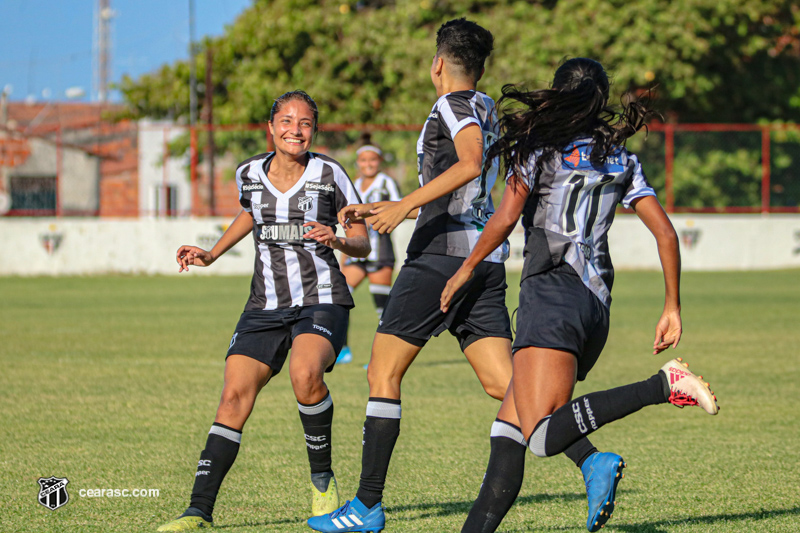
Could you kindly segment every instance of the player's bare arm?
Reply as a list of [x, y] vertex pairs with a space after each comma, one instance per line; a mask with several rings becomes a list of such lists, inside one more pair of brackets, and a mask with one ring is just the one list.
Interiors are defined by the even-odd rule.
[[636, 213], [656, 239], [659, 256], [664, 274], [665, 288], [665, 300], [664, 309], [655, 329], [655, 335], [653, 347], [653, 354], [658, 354], [671, 346], [676, 348], [680, 340], [682, 332], [680, 293], [680, 282], [681, 260], [677, 235], [670, 221], [663, 208], [655, 197], [648, 196], [633, 202], [633, 207]]
[[507, 185], [498, 210], [491, 216], [472, 251], [459, 269], [447, 283], [442, 293], [440, 301], [440, 308], [443, 313], [447, 311], [455, 293], [472, 277], [475, 267], [489, 255], [508, 238], [520, 217], [529, 193], [528, 187], [521, 181], [512, 176]]
[[483, 137], [480, 127], [476, 124], [470, 124], [457, 133], [454, 139], [454, 144], [459, 161], [439, 176], [399, 201], [371, 210], [375, 215], [370, 221], [373, 228], [380, 233], [390, 233], [416, 209], [461, 187], [480, 175], [483, 158]]
[[333, 228], [315, 221], [311, 221], [304, 225], [307, 231], [303, 237], [307, 239], [312, 239], [333, 249], [342, 251], [345, 254], [352, 257], [367, 257], [371, 251], [371, 247], [367, 234], [366, 227], [363, 221], [351, 223], [349, 227], [345, 227], [345, 237], [337, 237]]
[[210, 251], [205, 250], [196, 246], [184, 245], [179, 248], [176, 254], [176, 259], [180, 267], [178, 272], [188, 271], [190, 266], [209, 266], [252, 231], [252, 225], [253, 223], [252, 214], [242, 210]]

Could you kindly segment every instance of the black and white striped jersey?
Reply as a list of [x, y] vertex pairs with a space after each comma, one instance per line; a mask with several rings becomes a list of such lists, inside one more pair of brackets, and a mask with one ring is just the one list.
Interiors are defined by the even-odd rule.
[[[365, 203], [372, 203], [382, 201], [399, 201], [401, 197], [396, 183], [390, 176], [380, 171], [367, 189], [363, 190], [362, 184], [364, 180], [360, 177], [355, 180], [355, 187]], [[371, 248], [369, 256], [365, 258], [351, 258], [352, 261], [394, 262], [395, 258], [390, 234], [381, 234], [374, 230], [367, 224]]]
[[[496, 161], [482, 174], [460, 188], [421, 207], [414, 232], [408, 247], [408, 253], [428, 253], [458, 257], [468, 257], [494, 209], [490, 192], [497, 178], [498, 166]], [[483, 137], [484, 155], [498, 135], [498, 128], [494, 101], [483, 93], [471, 90], [453, 92], [441, 96], [434, 105], [424, 125], [417, 143], [419, 186], [424, 186], [458, 162], [454, 139], [463, 128], [476, 123], [481, 129]], [[498, 263], [505, 261], [508, 257], [509, 247], [507, 241], [487, 257], [486, 261]]]
[[334, 160], [321, 154], [309, 152], [308, 163], [302, 178], [289, 190], [281, 194], [266, 177], [274, 152], [253, 156], [241, 163], [235, 172], [241, 207], [253, 215], [253, 235], [256, 253], [254, 273], [251, 284], [251, 292], [245, 310], [263, 309], [263, 310], [320, 304], [337, 304], [353, 308], [353, 301], [333, 250], [329, 247], [302, 237], [305, 231], [303, 224], [313, 221], [336, 228], [338, 211], [347, 205], [361, 202], [358, 194], [344, 169]]
[[610, 306], [614, 272], [608, 248], [608, 231], [613, 221], [618, 203], [627, 208], [638, 198], [656, 195], [646, 178], [637, 157], [623, 148], [617, 149], [602, 166], [594, 166], [589, 159], [592, 147], [592, 139], [579, 139], [566, 147], [561, 154], [546, 162], [540, 174], [531, 176], [539, 153], [532, 156], [522, 177], [529, 186], [531, 193], [523, 210], [523, 226], [525, 230], [525, 258], [522, 279], [553, 268], [563, 261], [569, 263], [582, 278], [583, 282], [606, 306]]

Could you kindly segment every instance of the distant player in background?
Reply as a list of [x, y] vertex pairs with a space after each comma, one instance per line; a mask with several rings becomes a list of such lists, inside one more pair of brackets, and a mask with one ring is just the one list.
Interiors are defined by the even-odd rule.
[[[493, 398], [502, 399], [511, 377], [511, 328], [505, 301], [506, 281], [504, 263], [508, 255], [508, 244], [501, 242], [481, 264], [466, 290], [462, 291], [448, 314], [439, 310], [439, 294], [471, 250], [494, 209], [490, 193], [498, 169], [491, 163], [484, 168], [485, 152], [497, 135], [494, 101], [476, 88], [493, 47], [493, 36], [488, 30], [470, 21], [459, 19], [447, 22], [437, 31], [436, 52], [430, 67], [430, 76], [438, 98], [427, 118], [417, 144], [419, 188], [399, 201], [346, 207], [339, 215], [341, 223], [364, 216], [380, 234], [389, 233], [419, 208], [415, 229], [407, 250], [407, 258], [399, 272], [376, 333], [368, 370], [369, 392], [363, 434], [361, 481], [355, 498], [333, 513], [308, 519], [310, 528], [324, 532], [377, 532], [384, 528], [383, 492], [391, 456], [400, 431], [401, 407], [401, 380], [429, 339], [447, 330], [455, 337], [486, 392]], [[469, 415], [455, 404], [452, 415], [456, 420]]]
[[[475, 276], [482, 262], [508, 237], [522, 214], [526, 239], [514, 351], [512, 382], [493, 428], [490, 460], [480, 491], [461, 533], [494, 533], [518, 495], [522, 483], [526, 445], [537, 457], [553, 456], [584, 442], [580, 463], [587, 489], [589, 508], [588, 531], [598, 531], [613, 513], [616, 488], [625, 465], [619, 454], [597, 452], [584, 437], [604, 425], [654, 404], [698, 405], [713, 416], [719, 409], [707, 383], [690, 372], [680, 359], [672, 359], [648, 380], [571, 399], [576, 381], [584, 380], [600, 355], [608, 336], [613, 270], [606, 237], [619, 203], [632, 208], [655, 237], [665, 279], [665, 305], [656, 327], [653, 354], [678, 345], [682, 331], [679, 288], [680, 258], [676, 232], [644, 175], [637, 157], [623, 147], [625, 140], [639, 130], [649, 113], [644, 104], [632, 102], [618, 114], [608, 107], [609, 82], [603, 67], [593, 59], [579, 58], [566, 61], [555, 73], [552, 89], [528, 92], [506, 85], [499, 105], [508, 104], [508, 112], [500, 118], [501, 136], [488, 155], [501, 157], [510, 174], [500, 207], [487, 224], [471, 254], [448, 283], [441, 297], [441, 310], [447, 312], [459, 290]], [[495, 426], [507, 428], [519, 419], [521, 431], [495, 434]]]
[[241, 163], [235, 174], [242, 210], [210, 252], [194, 246], [181, 246], [176, 253], [181, 272], [192, 266], [208, 266], [246, 236], [253, 235], [256, 257], [250, 295], [231, 340], [226, 356], [224, 384], [218, 410], [199, 460], [189, 507], [179, 518], [160, 527], [157, 531], [184, 531], [212, 526], [214, 505], [222, 482], [238, 455], [243, 429], [261, 389], [281, 370], [291, 349], [289, 372], [303, 428], [311, 472], [312, 515], [326, 514], [339, 506], [338, 490], [331, 466], [331, 432], [334, 408], [332, 398], [323, 377], [331, 369], [345, 339], [352, 299], [333, 249], [360, 258], [371, 252], [364, 223], [354, 224], [345, 229], [346, 238], [335, 236], [338, 209], [361, 201], [343, 168], [331, 158], [309, 151], [318, 125], [318, 109], [311, 97], [302, 91], [292, 91], [277, 98], [270, 112], [269, 127], [276, 151], [258, 155]]
[[[390, 233], [380, 234], [368, 225], [368, 233], [372, 250], [367, 258], [342, 257], [342, 270], [351, 291], [355, 290], [364, 280], [368, 278], [376, 312], [380, 319], [389, 297], [395, 261], [395, 253]], [[357, 156], [356, 163], [359, 174], [354, 184], [364, 202], [371, 203], [386, 201], [400, 201], [400, 195], [396, 182], [381, 170], [383, 159], [383, 152], [377, 145], [373, 144], [369, 133], [364, 133], [361, 138], [361, 145], [356, 152]], [[337, 357], [337, 365], [352, 362], [352, 353], [347, 343]]]

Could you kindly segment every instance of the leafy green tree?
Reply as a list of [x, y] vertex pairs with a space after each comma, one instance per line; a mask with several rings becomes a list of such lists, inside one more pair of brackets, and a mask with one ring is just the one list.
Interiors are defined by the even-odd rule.
[[[222, 37], [204, 40], [203, 47], [213, 48], [213, 86], [201, 88], [199, 101], [204, 102], [205, 91], [213, 91], [214, 121], [220, 124], [264, 123], [274, 98], [286, 91], [303, 88], [318, 102], [323, 123], [420, 124], [436, 98], [428, 76], [431, 58], [435, 52], [435, 31], [447, 19], [464, 16], [489, 28], [497, 40], [479, 88], [497, 98], [504, 83], [516, 83], [539, 89], [548, 85], [555, 69], [565, 57], [587, 56], [599, 59], [613, 76], [613, 101], [628, 93], [639, 94], [655, 86], [655, 105], [670, 122], [718, 122], [800, 121], [800, 7], [793, 0], [541, 0], [532, 2], [507, 0], [321, 0], [257, 0], [230, 25]], [[128, 116], [187, 120], [189, 67], [184, 60], [135, 79], [125, 76], [119, 86], [129, 107]], [[720, 161], [710, 166], [686, 159], [686, 168], [701, 173], [692, 178], [712, 182], [730, 168], [752, 177], [751, 156], [733, 155], [722, 157], [703, 156], [703, 162]], [[236, 147], [244, 153], [263, 142], [259, 134], [220, 136], [220, 151]], [[195, 57], [199, 80], [205, 79], [205, 53]], [[345, 145], [355, 140], [355, 135], [342, 134], [331, 142]], [[413, 154], [413, 147], [398, 151], [398, 158]], [[700, 188], [714, 194], [713, 182]]]

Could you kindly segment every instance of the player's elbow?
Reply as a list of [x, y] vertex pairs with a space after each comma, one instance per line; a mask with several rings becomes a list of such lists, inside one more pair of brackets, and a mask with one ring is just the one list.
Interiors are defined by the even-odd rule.
[[678, 248], [678, 237], [674, 227], [670, 224], [664, 224], [655, 229], [653, 233], [659, 248]]
[[357, 241], [351, 250], [346, 254], [352, 257], [361, 258], [365, 258], [372, 252], [370, 241], [365, 237], [360, 237]]

